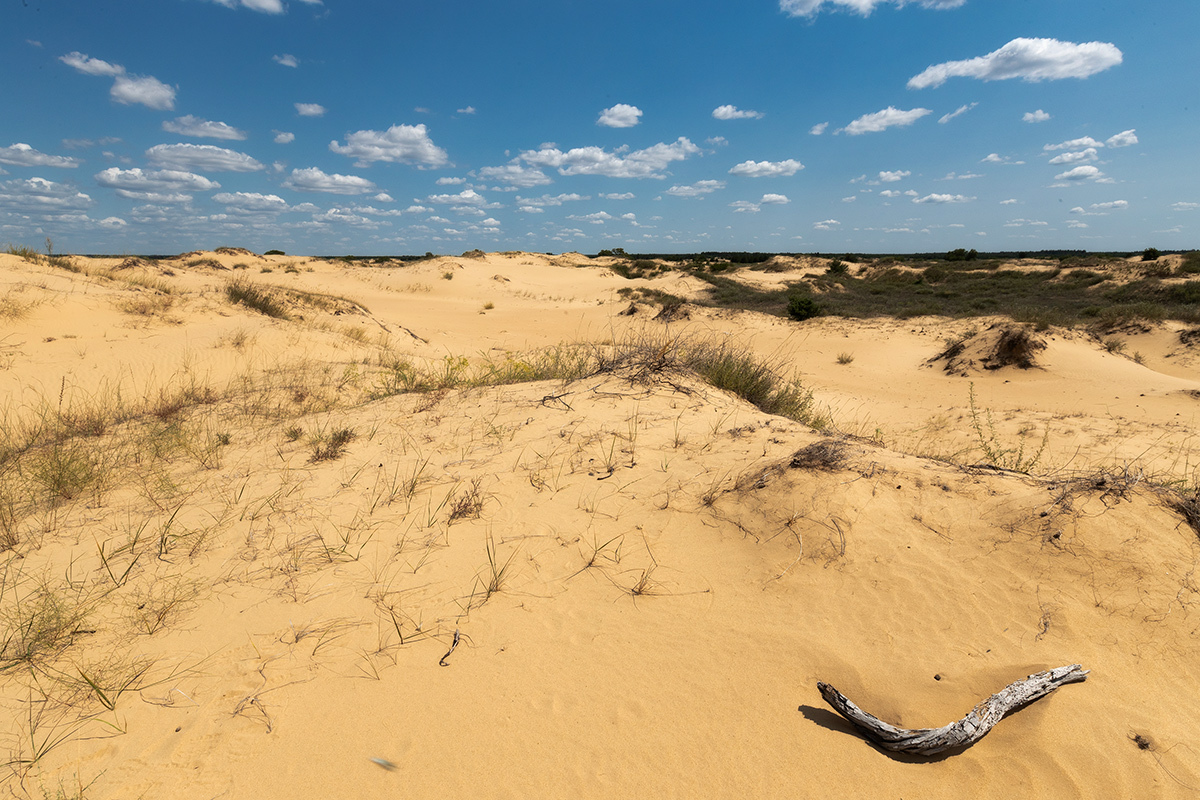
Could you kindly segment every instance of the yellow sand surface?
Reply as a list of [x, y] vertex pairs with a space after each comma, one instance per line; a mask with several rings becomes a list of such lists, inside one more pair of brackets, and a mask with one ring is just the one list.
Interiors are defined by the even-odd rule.
[[[998, 319], [794, 320], [689, 304], [669, 323], [619, 290], [651, 287], [700, 302], [705, 284], [677, 273], [630, 281], [585, 256], [512, 253], [369, 265], [226, 250], [157, 261], [72, 258], [76, 272], [0, 254], [0, 738], [3, 790], [16, 797], [251, 798], [1184, 798], [1200, 793], [1200, 631], [1197, 534], [1178, 506], [1196, 511], [1200, 352], [1173, 322], [1121, 336], [1124, 352], [1080, 331], [1048, 329], [1034, 369], [945, 368], [947, 341], [979, 347]], [[562, 378], [509, 383], [480, 377], [635, 343], [646, 360], [698, 341], [746, 349], [813, 393], [803, 420], [772, 415], [685, 369], [619, 365]], [[1079, 662], [1091, 675], [1007, 717], [976, 745], [935, 758], [897, 757], [869, 744], [823, 702], [815, 683], [827, 681], [875, 716], [909, 729], [946, 725], [1007, 684], [1044, 669]], [[231, 285], [274, 298], [278, 317], [231, 301]], [[782, 273], [754, 273], [744, 279], [769, 287]]]

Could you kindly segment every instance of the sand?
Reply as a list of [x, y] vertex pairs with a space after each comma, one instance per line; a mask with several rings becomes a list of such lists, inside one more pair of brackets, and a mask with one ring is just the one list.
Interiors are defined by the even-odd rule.
[[[124, 259], [74, 259], [78, 274], [0, 254], [0, 385], [7, 443], [29, 444], [0, 471], [0, 521], [13, 546], [0, 553], [0, 731], [5, 787], [17, 797], [393, 797], [963, 797], [999, 798], [1192, 797], [1200, 790], [1197, 533], [1172, 506], [1175, 486], [1196, 486], [1200, 362], [1173, 322], [1126, 335], [1125, 355], [1078, 331], [1045, 330], [1035, 369], [944, 368], [947, 338], [974, 343], [1002, 319], [806, 320], [688, 306], [688, 318], [664, 324], [647, 303], [629, 317], [622, 287], [650, 287], [698, 299], [704, 284], [675, 274], [631, 282], [583, 256], [510, 253], [377, 266], [229, 251], [123, 267]], [[383, 393], [388, 362], [465, 371], [565, 343], [620, 341], [630, 338], [725, 337], [800, 375], [824, 421], [778, 418], [683, 372], [635, 383], [620, 371], [575, 380]], [[940, 727], [992, 693], [1033, 672], [1076, 662], [1092, 675], [1008, 717], [974, 747], [933, 759], [894, 757], [868, 744], [822, 702], [815, 683], [829, 682], [874, 715], [904, 727]], [[226, 299], [232, 278], [342, 299], [286, 294], [288, 319], [274, 319]], [[1000, 460], [1032, 474], [986, 468], [989, 446]], [[340, 428], [353, 438], [314, 460]], [[54, 438], [69, 423], [83, 438]]]

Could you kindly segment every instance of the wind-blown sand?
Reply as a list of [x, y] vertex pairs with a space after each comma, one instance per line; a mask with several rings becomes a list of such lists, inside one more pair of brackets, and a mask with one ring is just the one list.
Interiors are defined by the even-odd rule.
[[[676, 274], [630, 282], [580, 255], [491, 254], [383, 267], [230, 251], [122, 268], [122, 259], [74, 259], [90, 276], [0, 256], [0, 396], [6, 398], [6, 442], [33, 442], [0, 470], [0, 521], [13, 546], [0, 554], [0, 753], [16, 796], [253, 798], [338, 797], [963, 797], [1193, 797], [1200, 788], [1197, 533], [1174, 508], [1172, 486], [1196, 486], [1200, 348], [1182, 343], [1175, 323], [1125, 337], [1141, 365], [1077, 331], [1048, 330], [1034, 369], [943, 368], [946, 342], [1002, 320], [792, 320], [693, 306], [688, 319], [664, 324], [648, 304], [629, 317], [619, 288], [639, 285], [699, 298], [704, 285]], [[562, 344], [637, 337], [724, 336], [799, 374], [833, 424], [821, 429], [773, 416], [684, 372], [636, 384], [620, 371], [577, 379], [377, 396], [389, 358], [451, 370]], [[1015, 679], [1075, 662], [1092, 674], [1007, 718], [974, 747], [932, 760], [890, 756], [867, 743], [821, 701], [815, 682], [829, 682], [871, 713], [902, 727], [940, 727]], [[225, 283], [234, 278], [340, 297], [316, 302], [291, 294], [287, 321], [227, 302]], [[355, 434], [341, 454], [314, 462], [315, 447], [343, 427]], [[1038, 476], [987, 468], [979, 434], [1005, 458]], [[29, 434], [33, 420], [99, 435], [70, 439]], [[78, 462], [102, 477], [71, 484]]]

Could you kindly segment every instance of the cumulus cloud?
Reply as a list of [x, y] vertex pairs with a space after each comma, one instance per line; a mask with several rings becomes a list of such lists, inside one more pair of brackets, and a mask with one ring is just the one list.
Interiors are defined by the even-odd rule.
[[729, 174], [753, 178], [785, 176], [791, 176], [800, 170], [804, 169], [804, 165], [793, 158], [778, 162], [763, 161], [757, 162], [750, 160], [738, 164], [729, 170]]
[[273, 194], [239, 192], [232, 193], [219, 193], [213, 196], [214, 201], [226, 206], [226, 210], [230, 212], [249, 214], [280, 213], [290, 210], [289, 204], [282, 198]]
[[[212, 0], [212, 1], [228, 8], [236, 8], [241, 7], [267, 14], [284, 14], [286, 7], [281, 0]], [[321, 5], [323, 0], [302, 0], [300, 1], [310, 5]]]
[[281, 131], [273, 131], [275, 134], [273, 141], [277, 144], [287, 144], [292, 142], [296, 139], [294, 133]]
[[882, 190], [879, 194], [883, 197], [888, 198], [900, 197], [903, 193], [898, 190]]
[[636, 126], [639, 122], [643, 112], [635, 106], [619, 103], [603, 111], [597, 121], [597, 125], [616, 128], [626, 128]]
[[951, 77], [970, 77], [987, 81], [1020, 78], [1029, 82], [1070, 78], [1085, 78], [1121, 63], [1124, 56], [1116, 46], [1108, 43], [1094, 42], [1079, 44], [1046, 38], [1017, 38], [987, 55], [966, 60], [945, 62], [931, 66], [908, 81], [908, 89], [920, 89], [939, 86]]
[[290, 177], [282, 186], [296, 191], [311, 192], [319, 192], [343, 195], [356, 195], [375, 191], [377, 187], [369, 180], [356, 176], [337, 174], [327, 174], [315, 167], [293, 170]]
[[812, 135], [818, 136], [823, 134], [827, 128], [830, 122], [823, 122], [815, 125], [810, 128], [809, 133]]
[[1190, 211], [1200, 209], [1200, 203], [1194, 202], [1185, 202], [1184, 201], [1173, 203], [1170, 207], [1176, 211]]
[[294, 103], [295, 108], [299, 116], [314, 117], [318, 117], [323, 116], [326, 112], [326, 108], [317, 103]]
[[376, 161], [412, 163], [424, 168], [433, 168], [446, 165], [449, 160], [446, 151], [432, 143], [424, 124], [413, 125], [392, 125], [387, 131], [362, 130], [347, 135], [345, 146], [333, 140], [328, 147], [332, 151], [356, 159], [355, 166], [365, 167]]
[[920, 118], [932, 113], [931, 109], [919, 108], [907, 110], [901, 110], [890, 106], [883, 110], [861, 116], [836, 132], [844, 132], [850, 135], [858, 135], [871, 132], [879, 132], [894, 126], [906, 126], [910, 125]]
[[162, 123], [163, 130], [187, 136], [213, 138], [227, 140], [243, 140], [247, 138], [246, 133], [223, 122], [206, 120], [192, 115], [186, 115]]
[[281, 65], [292, 68], [297, 68], [299, 65], [299, 60], [294, 56], [290, 54], [280, 54], [272, 57], [273, 61]]
[[67, 157], [50, 155], [42, 153], [25, 143], [16, 143], [8, 147], [0, 148], [0, 163], [21, 166], [35, 166], [65, 168], [76, 168], [81, 163], [79, 159]]
[[[889, 2], [900, 8], [911, 3], [915, 0], [780, 0], [780, 9], [790, 16], [811, 17], [817, 14], [825, 5], [858, 13], [863, 16], [868, 16], [876, 6]], [[966, 0], [916, 0], [917, 4], [926, 9], [943, 10], [957, 8], [965, 4]]]
[[453, 206], [469, 206], [474, 207], [485, 206], [487, 202], [486, 198], [473, 189], [469, 188], [455, 194], [448, 194], [430, 195], [427, 199], [428, 202], [438, 204], [449, 204]]
[[81, 211], [92, 206], [93, 202], [90, 196], [68, 185], [51, 181], [38, 177], [22, 180], [16, 179], [0, 183], [0, 208], [36, 215], [56, 214], [71, 211]]
[[786, 195], [775, 193], [768, 193], [763, 195], [760, 201], [761, 204], [770, 205], [778, 205], [787, 204], [791, 201]]
[[1014, 198], [1010, 198], [1000, 202], [1001, 205], [1016, 205], [1019, 201]]
[[112, 166], [94, 176], [99, 185], [116, 190], [118, 195], [127, 198], [155, 202], [185, 202], [191, 200], [190, 192], [210, 191], [220, 188], [220, 184], [205, 177], [188, 171], [172, 170], [143, 171], [139, 168], [124, 170]]
[[602, 211], [584, 215], [569, 215], [568, 218], [575, 221], [587, 222], [591, 224], [602, 224], [615, 218], [606, 212]]
[[1104, 143], [1098, 141], [1090, 137], [1082, 137], [1055, 144], [1047, 144], [1042, 147], [1044, 151], [1070, 150], [1072, 149], [1094, 147], [1095, 148], [1105, 147]]
[[476, 174], [483, 180], [496, 181], [518, 189], [550, 184], [552, 180], [539, 169], [525, 166], [521, 164], [519, 159], [514, 159], [508, 164], [500, 166], [480, 168]]
[[174, 108], [175, 89], [153, 77], [132, 75], [128, 74], [123, 66], [92, 58], [77, 51], [60, 57], [60, 61], [85, 74], [115, 78], [109, 95], [117, 102], [124, 104], [141, 104], [156, 110], [169, 110]]
[[912, 202], [918, 204], [953, 204], [970, 202], [974, 200], [974, 197], [969, 197], [959, 194], [942, 194], [934, 193], [921, 197], [913, 197]]
[[1055, 165], [1090, 162], [1097, 160], [1098, 152], [1093, 146], [1080, 151], [1063, 153], [1050, 159], [1049, 163]]
[[826, 231], [833, 230], [842, 223], [835, 219], [828, 219], [823, 221], [815, 222], [813, 225], [814, 229]]
[[978, 105], [977, 101], [972, 103], [960, 106], [958, 109], [943, 116], [937, 121], [941, 124], [945, 124], [955, 118], [964, 114]]
[[1008, 165], [1023, 165], [1025, 162], [1021, 160], [1012, 160], [1010, 157], [1002, 156], [996, 153], [992, 153], [981, 159], [981, 163], [990, 163]]
[[100, 76], [114, 77], [125, 73], [125, 67], [115, 64], [111, 64], [102, 60], [90, 57], [77, 51], [61, 56], [59, 60], [85, 74]]
[[635, 194], [631, 192], [625, 192], [623, 193], [609, 193], [601, 194], [600, 197], [610, 200], [629, 200], [635, 198]]
[[1041, 109], [1039, 109], [1033, 112], [1026, 112], [1022, 118], [1025, 123], [1034, 123], [1043, 122], [1051, 119], [1051, 115]]
[[1097, 167], [1088, 165], [1076, 167], [1055, 176], [1055, 180], [1078, 181], [1100, 178], [1103, 174]]
[[1128, 208], [1129, 204], [1127, 200], [1117, 200], [1111, 201], [1091, 204], [1090, 209], [1097, 211], [1101, 211], [1122, 210]]
[[761, 204], [743, 200], [739, 200], [729, 204], [729, 207], [733, 209], [735, 213], [758, 213], [761, 209]]
[[878, 178], [879, 182], [897, 182], [911, 175], [911, 171], [905, 170], [900, 170], [898, 171], [880, 171], [878, 174]]
[[624, 147], [612, 153], [595, 146], [576, 148], [564, 152], [555, 147], [543, 147], [538, 150], [524, 151], [520, 156], [526, 163], [539, 167], [556, 168], [561, 175], [596, 175], [618, 178], [664, 178], [663, 172], [670, 163], [701, 152], [699, 148], [684, 136], [672, 143], [659, 143], [643, 150], [631, 151]]
[[469, 105], [465, 107], [457, 109], [456, 113], [467, 115], [473, 115], [477, 113], [476, 109], [472, 106]]
[[567, 202], [585, 201], [591, 197], [575, 193], [564, 193], [554, 196], [545, 194], [537, 198], [527, 198], [518, 196], [515, 201], [520, 205], [527, 207], [544, 207], [551, 206], [555, 207], [560, 206]]
[[265, 168], [263, 164], [246, 154], [212, 145], [199, 145], [184, 143], [177, 144], [160, 144], [147, 149], [146, 154], [151, 162], [157, 165], [186, 171], [247, 172], [261, 171]]
[[733, 105], [722, 105], [712, 111], [712, 118], [719, 120], [750, 119], [760, 119], [765, 116], [763, 113], [750, 110], [741, 110]]
[[1117, 134], [1106, 140], [1106, 144], [1110, 147], [1114, 148], [1118, 148], [1137, 144], [1139, 140], [1135, 134], [1135, 129], [1130, 129]]
[[673, 196], [679, 197], [692, 198], [697, 197], [714, 192], [725, 187], [725, 182], [717, 180], [703, 180], [691, 185], [676, 185], [669, 188], [666, 193]]

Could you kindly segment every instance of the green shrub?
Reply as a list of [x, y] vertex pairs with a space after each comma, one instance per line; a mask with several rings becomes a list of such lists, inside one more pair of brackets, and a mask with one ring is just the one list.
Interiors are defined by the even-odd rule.
[[275, 249], [265, 251], [264, 255], [271, 256], [269, 255], [274, 255], [283, 256], [287, 254], [283, 251]]
[[821, 307], [809, 295], [794, 295], [788, 300], [787, 310], [788, 316], [794, 320], [801, 321], [818, 316], [822, 313]]
[[288, 315], [282, 304], [269, 290], [250, 281], [239, 277], [227, 283], [225, 289], [226, 295], [231, 303], [243, 305], [273, 318], [282, 319], [289, 319]]
[[1151, 247], [1144, 250], [1141, 257], [1141, 261], [1155, 261], [1162, 255], [1158, 249]]

